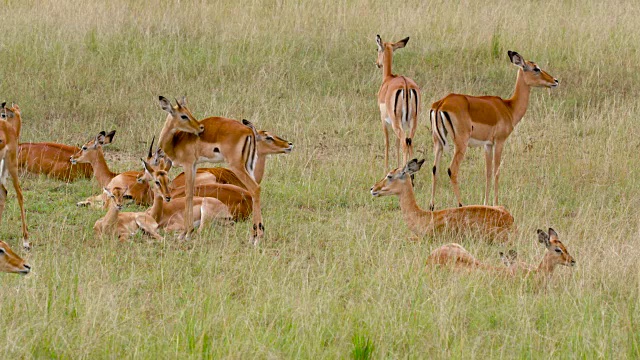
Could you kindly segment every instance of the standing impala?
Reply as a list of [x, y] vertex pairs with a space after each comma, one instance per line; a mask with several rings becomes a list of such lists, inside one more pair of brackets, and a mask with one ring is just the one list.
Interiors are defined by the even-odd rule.
[[[378, 93], [378, 103], [381, 116], [385, 145], [385, 171], [388, 171], [389, 141], [389, 127], [393, 130], [396, 137], [396, 141], [398, 166], [405, 164], [409, 158], [413, 157], [413, 140], [417, 127], [417, 121], [420, 103], [420, 90], [416, 83], [408, 77], [392, 74], [392, 57], [395, 50], [405, 47], [410, 38], [408, 37], [397, 42], [383, 42], [378, 34], [376, 40], [378, 51], [376, 66], [383, 69], [383, 81]], [[400, 149], [401, 145], [403, 150], [402, 164], [400, 162]]]
[[10, 175], [12, 183], [15, 190], [20, 208], [21, 214], [23, 241], [23, 246], [28, 249], [30, 245], [28, 241], [28, 235], [23, 196], [18, 177], [18, 163], [17, 159], [18, 141], [18, 137], [14, 126], [6, 120], [0, 120], [0, 220], [4, 211], [7, 194], [7, 180]]
[[227, 162], [230, 168], [245, 186], [251, 195], [253, 204], [253, 230], [250, 242], [256, 246], [264, 231], [260, 206], [260, 185], [256, 182], [254, 173], [257, 159], [257, 149], [256, 144], [257, 132], [251, 123], [245, 120], [241, 123], [235, 120], [219, 117], [212, 117], [199, 121], [195, 119], [188, 108], [184, 97], [174, 106], [165, 97], [159, 96], [160, 107], [168, 114], [159, 139], [160, 146], [173, 163], [184, 167], [186, 190], [186, 201], [184, 217], [184, 235], [188, 236], [193, 228], [193, 201], [195, 182], [196, 164], [200, 162]]
[[458, 182], [458, 171], [468, 146], [476, 147], [483, 146], [485, 151], [486, 171], [486, 179], [484, 205], [488, 205], [491, 182], [495, 177], [493, 205], [498, 205], [498, 185], [501, 156], [504, 144], [508, 137], [525, 114], [528, 106], [531, 88], [536, 87], [554, 88], [558, 86], [558, 80], [539, 68], [534, 62], [527, 61], [517, 52], [507, 51], [510, 61], [519, 68], [514, 92], [511, 98], [505, 99], [495, 96], [473, 96], [457, 94], [450, 94], [440, 100], [433, 103], [430, 112], [434, 145], [434, 163], [432, 171], [433, 180], [430, 207], [433, 211], [436, 187], [436, 174], [443, 150], [448, 148], [447, 136], [450, 132], [454, 145], [454, 154], [448, 172], [458, 204], [462, 206]]
[[491, 239], [502, 240], [507, 240], [508, 231], [513, 227], [513, 217], [505, 208], [498, 206], [494, 207], [486, 206], [468, 206], [436, 211], [424, 211], [417, 204], [410, 176], [419, 171], [425, 160], [412, 159], [405, 167], [393, 170], [371, 188], [371, 194], [375, 197], [393, 195], [398, 195], [400, 202], [400, 207], [405, 221], [413, 233], [418, 237], [431, 235], [436, 231], [444, 231], [463, 232], [471, 230], [477, 231]]
[[541, 261], [537, 267], [532, 265], [516, 261], [517, 254], [512, 250], [505, 256], [502, 252], [500, 254], [504, 262], [507, 267], [496, 267], [480, 262], [459, 244], [455, 243], [444, 245], [434, 250], [427, 259], [427, 265], [448, 265], [460, 268], [489, 270], [512, 275], [520, 274], [527, 275], [531, 273], [551, 276], [556, 267], [560, 265], [574, 267], [575, 261], [566, 248], [558, 238], [558, 234], [551, 227], [548, 234], [542, 230], [537, 230], [539, 242], [545, 245], [546, 251]]

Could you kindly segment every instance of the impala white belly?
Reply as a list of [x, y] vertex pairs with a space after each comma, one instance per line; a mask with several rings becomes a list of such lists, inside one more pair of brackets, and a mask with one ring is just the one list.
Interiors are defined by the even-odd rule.
[[473, 138], [469, 138], [468, 145], [470, 147], [482, 147], [488, 145], [493, 145], [493, 143], [492, 141], [484, 140], [478, 140]]

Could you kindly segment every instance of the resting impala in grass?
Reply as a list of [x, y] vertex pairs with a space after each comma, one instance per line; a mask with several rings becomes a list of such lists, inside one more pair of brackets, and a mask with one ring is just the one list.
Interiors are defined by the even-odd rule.
[[[255, 181], [260, 184], [264, 176], [266, 161], [268, 155], [283, 154], [289, 154], [293, 149], [293, 143], [290, 142], [263, 130], [259, 130], [256, 143], [257, 147], [257, 159], [254, 171]], [[214, 182], [225, 184], [229, 184], [241, 187], [246, 189], [244, 185], [230, 169], [219, 167], [213, 168], [201, 168], [197, 169], [196, 180], [196, 186]], [[180, 173], [173, 181], [173, 186], [177, 188], [181, 187], [185, 185], [185, 178], [184, 173]]]
[[[388, 165], [389, 149], [389, 128], [395, 134], [398, 166], [405, 164], [413, 155], [413, 141], [417, 127], [417, 121], [421, 102], [420, 97], [420, 89], [414, 81], [407, 77], [393, 74], [391, 69], [393, 52], [398, 49], [405, 47], [409, 40], [409, 36], [397, 42], [383, 42], [378, 34], [376, 40], [378, 51], [376, 66], [383, 69], [383, 81], [378, 93], [378, 103], [381, 116], [385, 145], [385, 172], [389, 169]], [[403, 151], [402, 163], [400, 163], [400, 147]]]
[[[155, 167], [142, 160], [143, 165], [145, 169], [145, 178], [151, 183], [151, 187], [154, 193], [154, 201], [152, 207], [145, 212], [155, 221], [152, 226], [166, 229], [166, 231], [184, 231], [184, 220], [183, 216], [186, 204], [186, 200], [184, 197], [175, 199], [173, 197], [171, 181], [166, 170], [165, 163], [161, 161], [159, 165]], [[199, 226], [198, 231], [199, 233], [210, 223], [216, 220], [221, 222], [226, 223], [234, 218], [229, 208], [221, 200], [211, 197], [193, 197], [192, 213], [194, 221], [193, 226]]]
[[524, 263], [516, 261], [517, 254], [512, 249], [507, 255], [500, 253], [504, 263], [508, 267], [496, 267], [480, 262], [460, 245], [456, 243], [444, 245], [434, 250], [427, 259], [427, 265], [448, 265], [460, 268], [489, 270], [503, 273], [511, 275], [526, 275], [532, 273], [550, 276], [558, 265], [562, 265], [571, 267], [575, 266], [575, 261], [566, 248], [558, 238], [558, 234], [551, 227], [548, 234], [542, 230], [537, 230], [539, 242], [545, 245], [546, 250], [541, 261], [538, 266], [534, 266]]
[[431, 105], [430, 115], [434, 145], [434, 164], [432, 170], [433, 179], [430, 209], [434, 210], [434, 203], [436, 187], [436, 174], [443, 150], [448, 149], [447, 135], [451, 134], [454, 146], [454, 154], [448, 172], [458, 204], [462, 207], [462, 202], [459, 190], [458, 172], [468, 146], [483, 146], [485, 151], [486, 177], [484, 204], [488, 204], [492, 178], [494, 178], [494, 205], [498, 205], [498, 190], [499, 170], [504, 143], [525, 114], [528, 106], [531, 88], [536, 87], [554, 88], [558, 86], [558, 80], [539, 68], [537, 64], [526, 60], [516, 52], [508, 51], [509, 58], [513, 64], [519, 68], [514, 92], [511, 98], [505, 99], [495, 96], [473, 96], [457, 94], [450, 94]]
[[17, 159], [18, 141], [18, 136], [14, 127], [10, 122], [6, 120], [5, 108], [3, 108], [2, 114], [5, 114], [4, 119], [0, 121], [0, 220], [4, 211], [7, 194], [7, 182], [9, 177], [11, 177], [12, 184], [16, 192], [21, 214], [23, 242], [23, 246], [27, 249], [31, 248], [28, 240], [29, 236], [27, 229], [26, 218], [24, 207], [24, 201], [22, 191], [18, 177], [18, 163]]
[[506, 239], [509, 231], [513, 225], [513, 217], [504, 207], [476, 206], [468, 206], [436, 211], [424, 211], [417, 204], [410, 176], [419, 171], [425, 160], [418, 161], [414, 158], [403, 168], [393, 170], [371, 188], [371, 194], [375, 197], [393, 195], [399, 196], [401, 210], [405, 221], [413, 233], [419, 237], [432, 234], [437, 231], [445, 231], [462, 232], [472, 230], [477, 231], [490, 238], [502, 241]]
[[[82, 163], [88, 163], [92, 166], [96, 179], [101, 186], [110, 189], [117, 187], [127, 189], [125, 196], [131, 198], [139, 205], [150, 205], [154, 196], [146, 183], [138, 183], [137, 179], [141, 171], [128, 171], [118, 174], [111, 171], [106, 162], [102, 148], [103, 146], [111, 143], [114, 135], [115, 131], [106, 134], [103, 130], [93, 139], [84, 144], [79, 152], [70, 157], [71, 164]], [[91, 205], [102, 203], [106, 206], [106, 200], [105, 195], [98, 195], [87, 199], [76, 204], [80, 206]]]
[[0, 241], [0, 272], [15, 273], [24, 275], [28, 274], [31, 270], [31, 266], [25, 262], [22, 258], [13, 252], [7, 243]]
[[174, 106], [166, 98], [159, 96], [160, 107], [168, 114], [159, 139], [160, 146], [173, 163], [183, 167], [185, 173], [186, 195], [186, 204], [184, 216], [184, 231], [183, 235], [188, 236], [193, 228], [193, 216], [192, 212], [196, 169], [196, 164], [200, 162], [227, 162], [230, 168], [244, 185], [251, 195], [253, 203], [253, 231], [249, 241], [256, 246], [264, 231], [260, 205], [260, 186], [255, 179], [255, 170], [257, 158], [257, 132], [251, 123], [245, 120], [243, 124], [235, 120], [219, 117], [212, 117], [197, 121], [188, 108], [184, 97]]

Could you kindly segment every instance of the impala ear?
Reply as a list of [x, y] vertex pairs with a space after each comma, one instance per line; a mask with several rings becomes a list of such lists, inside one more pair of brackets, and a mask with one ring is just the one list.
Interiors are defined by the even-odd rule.
[[1, 103], [0, 107], [2, 108], [6, 108], [6, 101], [5, 101]]
[[175, 113], [174, 112], [174, 109], [169, 100], [162, 96], [159, 96], [159, 102], [162, 109], [167, 112], [171, 114]]
[[19, 105], [12, 102], [12, 108], [15, 109], [13, 110], [19, 112], [20, 111], [20, 107], [18, 106]]
[[105, 140], [105, 135], [106, 135], [104, 131], [102, 131], [96, 136], [95, 141], [95, 146], [99, 145], [103, 145]]
[[398, 49], [403, 48], [405, 47], [409, 40], [409, 37], [407, 37], [403, 39], [395, 43], [394, 43], [392, 47], [394, 51]]
[[253, 123], [246, 119], [242, 119], [242, 123], [246, 126], [248, 126], [253, 132], [256, 139], [256, 141], [259, 137], [259, 135]]
[[550, 240], [549, 235], [542, 230], [540, 229], [537, 230], [539, 241], [539, 242], [544, 244], [546, 248], [550, 247]]
[[177, 104], [181, 107], [186, 107], [187, 105], [187, 101], [186, 96], [182, 96], [180, 99], [176, 99]]
[[425, 161], [425, 159], [418, 161], [417, 159], [413, 159], [408, 162], [402, 172], [407, 174], [412, 175], [420, 170]]
[[112, 130], [111, 132], [105, 134], [104, 137], [104, 141], [102, 145], [106, 145], [111, 144], [114, 136], [116, 132], [116, 130]]
[[154, 171], [150, 164], [145, 161], [144, 159], [140, 158], [141, 161], [143, 165], [145, 172], [149, 174], [150, 176]]
[[383, 51], [383, 43], [381, 38], [380, 35], [376, 35], [376, 41], [379, 53]]
[[104, 186], [103, 191], [107, 196], [112, 197], [113, 197], [113, 195], [109, 189], [105, 187]]
[[530, 69], [529, 68], [524, 59], [520, 54], [514, 51], [509, 50], [508, 53], [509, 58], [512, 63], [517, 66], [522, 68], [522, 69], [526, 71]]
[[169, 172], [172, 167], [172, 160], [168, 158], [164, 158], [166, 159], [163, 159], [164, 163], [164, 171]]
[[551, 240], [556, 240], [556, 242], [559, 238], [557, 233], [554, 229], [550, 228], [549, 229], [549, 236]]

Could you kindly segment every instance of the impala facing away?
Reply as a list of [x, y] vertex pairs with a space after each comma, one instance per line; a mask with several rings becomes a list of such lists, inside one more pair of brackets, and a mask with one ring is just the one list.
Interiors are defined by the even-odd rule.
[[[128, 171], [118, 174], [111, 171], [108, 166], [104, 157], [102, 147], [111, 143], [116, 130], [106, 134], [103, 130], [93, 139], [84, 144], [80, 151], [70, 157], [71, 164], [83, 163], [87, 163], [91, 164], [96, 178], [99, 184], [104, 188], [113, 189], [117, 187], [127, 189], [125, 196], [131, 198], [139, 205], [151, 205], [153, 198], [153, 194], [146, 183], [138, 183], [137, 179], [141, 172], [139, 171]], [[77, 203], [78, 206], [94, 205], [100, 203], [106, 206], [106, 195], [101, 194]], [[151, 146], [153, 146], [153, 140]]]
[[15, 273], [24, 275], [28, 274], [31, 270], [31, 266], [25, 262], [25, 261], [12, 251], [8, 244], [0, 240], [0, 272]]
[[456, 243], [444, 245], [434, 250], [427, 259], [427, 265], [451, 265], [459, 268], [478, 269], [484, 269], [504, 273], [510, 275], [535, 273], [550, 276], [558, 265], [574, 267], [575, 261], [566, 248], [558, 238], [558, 234], [551, 228], [549, 228], [549, 235], [539, 228], [537, 231], [540, 243], [544, 244], [546, 248], [545, 254], [537, 267], [524, 263], [515, 260], [517, 256], [516, 252], [512, 250], [506, 256], [501, 252], [500, 254], [504, 262], [507, 267], [496, 267], [480, 262], [460, 245]]
[[451, 134], [454, 145], [454, 154], [448, 172], [458, 204], [462, 207], [462, 202], [459, 190], [458, 177], [458, 172], [468, 146], [476, 147], [483, 146], [485, 151], [486, 171], [486, 179], [484, 205], [488, 205], [492, 178], [495, 178], [493, 205], [498, 205], [498, 191], [499, 171], [502, 152], [505, 141], [525, 114], [529, 101], [531, 87], [541, 87], [554, 88], [558, 86], [558, 80], [539, 68], [534, 62], [527, 61], [517, 52], [507, 51], [510, 61], [519, 68], [514, 92], [511, 98], [505, 99], [495, 96], [473, 96], [457, 94], [450, 94], [440, 100], [433, 103], [430, 112], [434, 145], [434, 163], [432, 171], [433, 180], [430, 209], [434, 210], [434, 203], [436, 187], [436, 174], [443, 150], [448, 148], [447, 134]]
[[253, 203], [253, 230], [250, 242], [255, 246], [263, 235], [264, 229], [260, 206], [260, 186], [255, 179], [255, 169], [257, 158], [257, 149], [256, 145], [257, 133], [252, 124], [244, 119], [243, 124], [235, 120], [219, 117], [212, 117], [197, 121], [193, 116], [188, 108], [184, 97], [174, 106], [165, 98], [160, 95], [159, 100], [161, 108], [168, 113], [167, 118], [160, 135], [159, 143], [161, 148], [174, 163], [184, 168], [186, 188], [186, 203], [184, 217], [184, 235], [188, 236], [193, 228], [193, 215], [192, 211], [195, 182], [196, 164], [200, 162], [227, 162], [230, 168], [244, 185], [251, 195]]
[[23, 245], [27, 250], [31, 247], [28, 241], [29, 233], [28, 235], [23, 196], [18, 177], [18, 163], [17, 159], [18, 141], [18, 137], [14, 126], [9, 122], [4, 120], [0, 120], [0, 220], [4, 211], [7, 194], [7, 180], [10, 175], [12, 184], [16, 192], [21, 213]]
[[[393, 52], [398, 49], [405, 47], [410, 38], [408, 37], [397, 42], [383, 42], [379, 35], [375, 35], [378, 51], [376, 66], [383, 69], [383, 81], [378, 93], [377, 100], [381, 116], [385, 145], [385, 171], [388, 171], [389, 143], [389, 127], [393, 130], [396, 140], [398, 166], [406, 164], [408, 159], [413, 157], [413, 140], [417, 127], [417, 120], [421, 103], [419, 87], [413, 80], [407, 77], [393, 74], [391, 69]], [[400, 149], [401, 145], [403, 151], [402, 164], [400, 160]]]
[[419, 237], [423, 237], [432, 234], [437, 231], [445, 231], [462, 232], [472, 230], [476, 231], [491, 239], [503, 241], [507, 239], [508, 232], [513, 226], [513, 217], [504, 207], [498, 206], [494, 207], [486, 206], [467, 206], [437, 211], [424, 211], [417, 204], [410, 176], [419, 171], [425, 160], [412, 159], [405, 167], [393, 170], [384, 178], [375, 184], [371, 189], [371, 194], [375, 197], [380, 196], [399, 195], [400, 207], [405, 221], [413, 233]]

